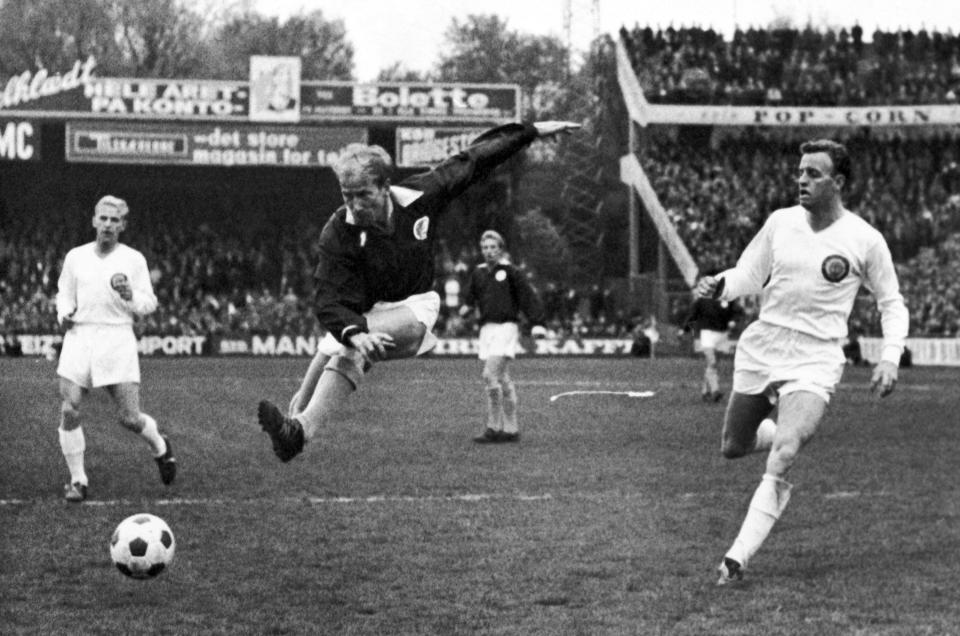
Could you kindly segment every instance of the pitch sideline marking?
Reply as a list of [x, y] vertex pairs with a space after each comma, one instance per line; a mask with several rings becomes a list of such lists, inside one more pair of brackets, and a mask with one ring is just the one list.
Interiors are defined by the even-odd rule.
[[[317, 505], [330, 504], [450, 502], [476, 502], [502, 500], [511, 501], [548, 501], [555, 498], [550, 494], [505, 494], [483, 493], [467, 493], [459, 495], [436, 495], [414, 496], [389, 495], [317, 497], [316, 496], [250, 499], [196, 498], [183, 498], [148, 500], [129, 500], [125, 499], [103, 500], [88, 500], [83, 502], [82, 506], [96, 506], [105, 507], [135, 505], [147, 502], [159, 506], [205, 506], [255, 504], [262, 503], [305, 503]], [[0, 499], [0, 506], [13, 506], [43, 503], [46, 499]]]
[[[457, 495], [436, 495], [414, 496], [389, 495], [317, 497], [313, 496], [302, 497], [247, 499], [203, 498], [183, 498], [148, 500], [90, 500], [83, 502], [82, 506], [109, 507], [139, 505], [174, 506], [195, 506], [246, 505], [288, 503], [305, 503], [311, 505], [357, 504], [425, 503], [434, 502], [446, 503], [455, 502], [472, 503], [505, 501], [528, 502], [546, 502], [567, 499], [583, 499], [594, 501], [613, 498], [622, 499], [633, 499], [647, 497], [649, 493], [592, 493], [581, 492], [556, 495], [549, 493], [529, 494], [468, 493]], [[866, 492], [860, 491], [837, 491], [823, 494], [823, 500], [840, 500], [871, 497], [887, 497], [893, 494], [887, 491]], [[0, 507], [8, 507], [47, 503], [51, 499], [0, 499]], [[703, 496], [703, 493], [683, 493], [679, 499], [687, 500]]]
[[[629, 388], [633, 383], [628, 381], [590, 380], [549, 380], [515, 379], [514, 383], [521, 387], [620, 387]], [[656, 387], [663, 390], [680, 389], [684, 390], [699, 386], [700, 379], [695, 378], [688, 381], [663, 381], [651, 383]], [[941, 386], [929, 384], [913, 384], [898, 382], [896, 391], [900, 392], [909, 391], [927, 393], [944, 390]], [[862, 392], [870, 392], [869, 383], [853, 382], [846, 381], [838, 384], [837, 389], [841, 391]], [[414, 385], [421, 384], [436, 384], [436, 379], [420, 378], [412, 378], [405, 381]], [[287, 378], [292, 381], [298, 381], [302, 378]]]

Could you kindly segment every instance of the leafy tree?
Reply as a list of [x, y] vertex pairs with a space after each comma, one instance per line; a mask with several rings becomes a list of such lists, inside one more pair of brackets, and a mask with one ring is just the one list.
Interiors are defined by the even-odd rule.
[[116, 26], [117, 40], [121, 53], [121, 74], [136, 77], [197, 77], [204, 67], [203, 57], [207, 47], [203, 46], [206, 23], [204, 17], [190, 8], [183, 0], [107, 0]]
[[303, 77], [309, 79], [350, 79], [353, 67], [353, 49], [341, 20], [326, 20], [320, 11], [293, 16], [282, 22], [251, 10], [249, 3], [242, 2], [214, 13], [211, 0], [69, 0], [0, 0], [0, 76], [5, 77], [39, 67], [56, 70], [69, 68], [76, 60], [94, 56], [97, 61], [97, 72], [102, 76], [231, 79], [246, 79], [249, 74], [249, 55], [290, 55], [302, 58]]
[[437, 65], [438, 81], [449, 81], [485, 83], [515, 83], [520, 85], [527, 117], [533, 115], [534, 94], [538, 87], [565, 82], [567, 72], [567, 52], [561, 40], [557, 37], [522, 34], [509, 29], [506, 21], [495, 15], [469, 15], [463, 23], [454, 18], [445, 35], [446, 47], [451, 53], [441, 56]]
[[73, 0], [68, 3], [57, 0], [0, 0], [0, 77], [4, 78], [36, 68], [45, 68], [53, 72], [65, 71], [78, 60], [84, 60], [91, 55], [101, 64], [119, 60], [119, 49], [112, 36], [114, 24], [106, 3], [101, 0]]
[[194, 77], [202, 69], [206, 48], [204, 44], [205, 18], [188, 6], [184, 0], [70, 0], [0, 0], [0, 69], [6, 75], [38, 67], [56, 70], [69, 67], [76, 61], [92, 56], [97, 60], [97, 73], [107, 76], [159, 77]]
[[524, 264], [534, 272], [539, 281], [569, 281], [570, 271], [570, 251], [567, 239], [559, 231], [555, 223], [539, 209], [531, 209], [516, 218], [516, 237], [515, 244]]
[[[610, 43], [596, 42], [582, 66], [571, 74], [568, 52], [559, 38], [528, 35], [511, 30], [503, 19], [494, 15], [472, 15], [462, 22], [454, 20], [445, 35], [449, 53], [441, 56], [437, 66], [440, 81], [520, 84], [523, 98], [523, 118], [527, 120], [562, 119], [582, 122], [585, 129], [558, 143], [534, 144], [526, 154], [523, 170], [514, 173], [508, 206], [512, 211], [527, 211], [498, 222], [511, 227], [511, 234], [523, 236], [556, 236], [556, 240], [523, 240], [523, 258], [527, 258], [526, 248], [537, 250], [528, 256], [539, 261], [536, 268], [540, 277], [560, 282], [597, 283], [609, 275], [623, 275], [626, 264], [610, 263], [608, 251], [613, 235], [624, 233], [611, 222], [618, 220], [605, 209], [607, 191], [622, 189], [617, 179], [619, 154], [610, 154], [601, 139], [607, 139], [608, 124], [603, 121], [598, 76], [610, 74]], [[553, 262], [553, 254], [563, 254], [561, 260]], [[611, 253], [623, 254], [619, 248]]]
[[432, 75], [428, 72], [423, 72], [410, 69], [400, 62], [396, 62], [391, 65], [380, 70], [377, 77], [377, 81], [384, 82], [430, 82]]
[[245, 11], [228, 17], [221, 26], [216, 29], [214, 40], [218, 45], [214, 59], [209, 66], [210, 78], [243, 79], [249, 75], [249, 55], [272, 55], [297, 56], [301, 57], [303, 78], [313, 80], [347, 80], [352, 79], [354, 48], [347, 38], [343, 20], [327, 20], [320, 10], [305, 14], [295, 15], [282, 22], [275, 17], [267, 17], [254, 11]]

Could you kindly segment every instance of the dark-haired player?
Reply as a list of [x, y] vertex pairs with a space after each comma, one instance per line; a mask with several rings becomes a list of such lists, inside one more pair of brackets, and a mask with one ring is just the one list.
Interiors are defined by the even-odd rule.
[[727, 301], [699, 296], [695, 298], [685, 325], [685, 329], [692, 329], [698, 338], [705, 365], [701, 391], [702, 400], [708, 402], [719, 402], [724, 394], [720, 391], [719, 376], [717, 366], [717, 347], [735, 325], [743, 311], [736, 301]]
[[[791, 487], [785, 478], [803, 446], [814, 436], [844, 369], [845, 357], [843, 351], [849, 316], [861, 285], [874, 295], [881, 317], [883, 340], [881, 359], [874, 368], [871, 384], [883, 397], [893, 392], [909, 322], [889, 248], [881, 234], [842, 204], [842, 193], [851, 181], [851, 160], [844, 145], [824, 139], [803, 143], [797, 178], [799, 205], [773, 212], [732, 269], [700, 280], [697, 285], [699, 295], [729, 300], [750, 294], [761, 294], [760, 314], [739, 338], [734, 363], [733, 391], [726, 410], [721, 447], [726, 458], [737, 458], [756, 451], [769, 450], [765, 473], [753, 496], [739, 534], [721, 562], [719, 585], [738, 580], [788, 503]], [[777, 404], [776, 421], [767, 418]]]

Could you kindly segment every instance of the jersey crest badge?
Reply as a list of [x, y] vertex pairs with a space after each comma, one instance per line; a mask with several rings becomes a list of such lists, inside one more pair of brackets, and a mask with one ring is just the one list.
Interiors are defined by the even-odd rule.
[[822, 274], [826, 280], [832, 283], [838, 283], [846, 277], [850, 270], [850, 264], [847, 258], [841, 255], [834, 254], [826, 257], [821, 266], [821, 270]]
[[110, 285], [113, 290], [118, 291], [123, 287], [128, 284], [128, 277], [123, 272], [119, 272], [112, 275], [110, 281]]
[[505, 270], [501, 269], [495, 273], [494, 277], [498, 282], [502, 282], [506, 280], [507, 278], [507, 274]]
[[413, 230], [414, 237], [418, 240], [422, 241], [426, 239], [428, 235], [429, 224], [430, 220], [428, 216], [421, 217], [414, 223]]

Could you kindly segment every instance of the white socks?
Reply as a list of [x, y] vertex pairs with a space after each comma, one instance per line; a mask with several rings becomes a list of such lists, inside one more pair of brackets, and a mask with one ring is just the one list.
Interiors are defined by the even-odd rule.
[[159, 457], [166, 453], [167, 448], [165, 442], [159, 433], [157, 422], [154, 418], [142, 412], [139, 419], [143, 425], [140, 435], [146, 439], [153, 449], [155, 457]]
[[503, 421], [503, 429], [505, 433], [513, 434], [519, 432], [517, 420], [517, 395], [513, 381], [502, 383], [502, 399]]
[[70, 484], [78, 482], [83, 485], [88, 485], [88, 479], [85, 472], [84, 463], [85, 439], [83, 432], [82, 427], [78, 427], [68, 431], [62, 428], [58, 428], [60, 446], [70, 474]]
[[503, 429], [502, 417], [503, 407], [503, 393], [500, 385], [493, 387], [488, 387], [486, 391], [488, 415], [487, 422], [487, 427], [495, 431], [499, 431]]
[[785, 508], [789, 500], [792, 485], [784, 480], [769, 474], [765, 474], [755, 492], [738, 535], [726, 556], [737, 561], [744, 567], [760, 547]]
[[[79, 483], [83, 485], [88, 485], [88, 478], [86, 474], [84, 465], [85, 439], [83, 428], [79, 427], [69, 430], [58, 428], [59, 443], [70, 474], [70, 483]], [[167, 450], [166, 443], [159, 433], [156, 420], [150, 416], [142, 413], [140, 419], [143, 426], [140, 434], [153, 448], [155, 457], [161, 457]]]
[[716, 367], [706, 367], [704, 374], [704, 385], [710, 393], [715, 393], [719, 392], [719, 376]]

